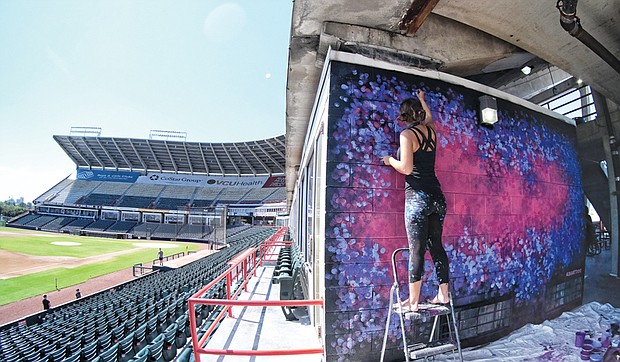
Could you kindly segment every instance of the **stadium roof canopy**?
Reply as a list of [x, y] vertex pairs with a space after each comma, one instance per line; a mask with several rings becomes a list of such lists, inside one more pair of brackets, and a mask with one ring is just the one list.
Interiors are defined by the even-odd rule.
[[64, 136], [55, 134], [54, 139], [79, 168], [119, 170], [186, 173], [191, 174], [235, 176], [280, 175], [284, 173], [285, 165], [285, 135], [262, 140], [231, 143], [214, 143], [104, 137]]

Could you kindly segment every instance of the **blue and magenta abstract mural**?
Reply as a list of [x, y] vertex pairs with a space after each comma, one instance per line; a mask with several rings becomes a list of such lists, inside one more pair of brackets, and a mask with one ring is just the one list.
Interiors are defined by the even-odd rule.
[[[401, 101], [415, 94], [416, 89], [423, 89], [437, 125], [439, 144], [437, 154], [437, 173], [448, 202], [443, 243], [450, 260], [451, 291], [457, 306], [499, 298], [509, 298], [518, 309], [540, 311], [547, 289], [558, 278], [582, 270], [585, 256], [583, 249], [584, 202], [573, 126], [539, 112], [498, 99], [499, 121], [490, 129], [478, 124], [478, 91], [420, 76], [347, 63], [332, 62], [330, 72], [326, 207], [326, 316], [328, 360], [377, 361], [388, 311], [389, 290], [392, 283], [390, 260], [393, 250], [407, 245], [403, 219], [404, 177], [381, 163], [381, 156], [396, 153], [399, 133], [403, 126], [395, 121]], [[437, 287], [432, 265], [429, 258], [422, 294], [426, 297], [434, 296]], [[390, 329], [390, 341], [397, 347], [400, 332], [395, 323]], [[524, 323], [541, 316], [534, 313], [521, 317]]]

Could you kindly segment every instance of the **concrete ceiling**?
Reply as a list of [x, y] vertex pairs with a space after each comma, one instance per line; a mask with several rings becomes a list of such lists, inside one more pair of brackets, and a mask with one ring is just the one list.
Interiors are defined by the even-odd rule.
[[[354, 52], [360, 51], [392, 62], [439, 70], [495, 87], [527, 99], [552, 86], [551, 77], [556, 84], [571, 77], [579, 78], [616, 104], [620, 104], [620, 74], [589, 48], [561, 27], [559, 12], [554, 1], [460, 0], [387, 0], [380, 2], [365, 0], [295, 0], [293, 8], [287, 88], [286, 167], [288, 197], [290, 202], [303, 147], [304, 139], [325, 55], [329, 46], [335, 49]], [[616, 56], [620, 56], [620, 0], [579, 0], [577, 14], [584, 30]], [[427, 3], [432, 11], [413, 35], [399, 28], [400, 21], [413, 3]], [[519, 70], [524, 64], [533, 65], [533, 72], [527, 77]]]

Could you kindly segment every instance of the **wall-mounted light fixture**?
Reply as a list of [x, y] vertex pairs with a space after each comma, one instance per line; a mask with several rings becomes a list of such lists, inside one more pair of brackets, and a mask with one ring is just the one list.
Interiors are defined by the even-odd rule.
[[480, 107], [480, 113], [481, 117], [480, 122], [485, 125], [492, 125], [498, 121], [497, 102], [495, 98], [488, 95], [484, 95], [479, 97]]
[[525, 75], [529, 75], [531, 73], [532, 69], [532, 67], [525, 65], [527, 66], [525, 66], [521, 68], [521, 72]]

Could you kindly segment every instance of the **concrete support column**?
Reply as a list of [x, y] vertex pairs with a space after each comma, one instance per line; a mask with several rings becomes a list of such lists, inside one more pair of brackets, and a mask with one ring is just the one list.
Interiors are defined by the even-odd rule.
[[608, 178], [610, 194], [611, 222], [610, 228], [611, 246], [611, 264], [610, 275], [618, 278], [619, 272], [619, 239], [618, 237], [620, 229], [619, 219], [620, 199], [617, 192], [620, 188], [620, 144], [620, 140], [616, 137], [606, 98], [594, 90], [592, 90], [592, 94], [597, 111], [597, 117], [603, 121], [606, 126], [603, 133], [607, 140], [603, 140], [603, 144], [605, 151], [608, 167]]

